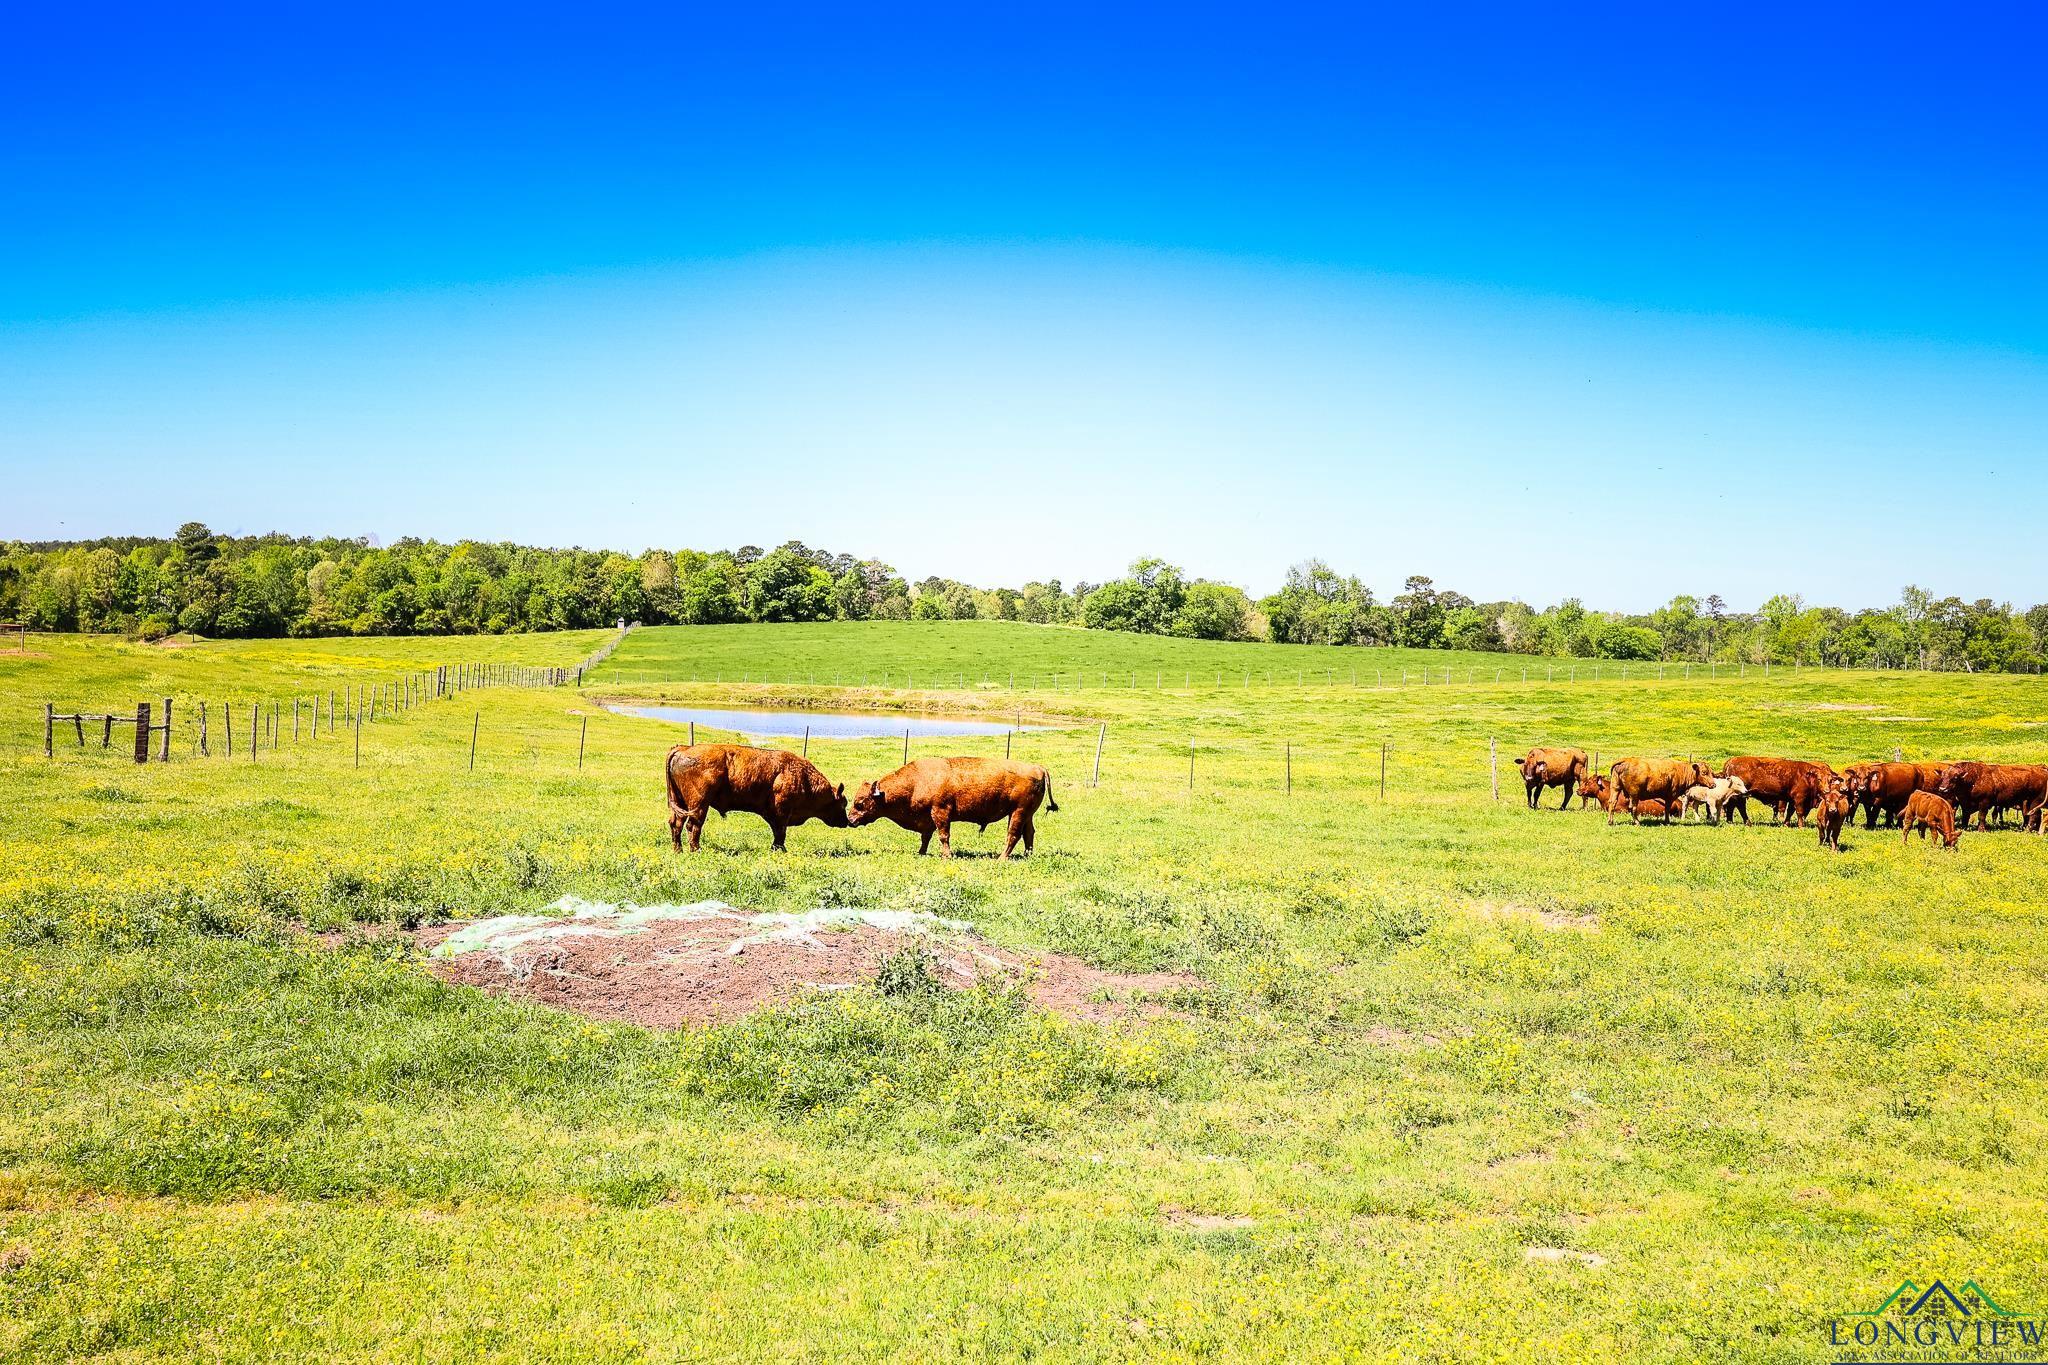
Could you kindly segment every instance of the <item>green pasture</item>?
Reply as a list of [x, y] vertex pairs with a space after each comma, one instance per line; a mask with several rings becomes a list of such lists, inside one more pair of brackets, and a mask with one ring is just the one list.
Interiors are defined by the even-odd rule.
[[[198, 758], [192, 706], [278, 704], [457, 660], [573, 664], [606, 635], [149, 645], [34, 636], [29, 657], [0, 655], [0, 1211], [0, 1359], [929, 1359], [1830, 1360], [1829, 1316], [1873, 1307], [1903, 1279], [1977, 1280], [2009, 1310], [2048, 1310], [2048, 1129], [2040, 1113], [2048, 1055], [2047, 842], [2015, 831], [1965, 834], [1958, 853], [1860, 828], [1831, 856], [1808, 829], [1608, 826], [1599, 813], [1524, 809], [1508, 758], [1537, 741], [1622, 753], [2043, 759], [2048, 692], [2034, 677], [1815, 672], [1688, 678], [1644, 664], [1545, 683], [1534, 660], [1164, 641], [998, 623], [877, 623], [636, 631], [584, 689], [495, 688], [427, 701], [353, 732]], [[968, 920], [997, 942], [1197, 977], [1160, 1020], [1105, 1028], [1038, 1014], [1005, 994], [850, 991], [719, 1028], [670, 1035], [554, 1014], [434, 982], [400, 930], [440, 919], [538, 908], [560, 898], [921, 909]], [[777, 857], [759, 820], [713, 821], [694, 859], [668, 850], [660, 760], [677, 727], [607, 712], [602, 701], [654, 700], [1024, 717], [1023, 734], [913, 743], [912, 753], [1013, 753], [1051, 766], [1061, 811], [1040, 817], [1037, 856], [999, 863], [999, 830], [956, 832], [957, 859], [919, 858], [903, 830], [798, 828]], [[135, 766], [122, 743], [42, 754], [42, 707], [120, 711], [174, 697], [172, 762]], [[901, 759], [900, 738], [810, 743], [835, 781], [878, 776]], [[1384, 671], [1427, 664], [1454, 677], [1399, 686]]]

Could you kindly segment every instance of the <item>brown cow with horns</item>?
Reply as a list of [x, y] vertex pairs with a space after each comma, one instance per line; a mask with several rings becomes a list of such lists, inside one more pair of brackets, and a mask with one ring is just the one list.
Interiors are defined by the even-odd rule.
[[919, 855], [927, 853], [934, 833], [940, 838], [942, 856], [951, 857], [950, 829], [955, 820], [983, 827], [1000, 819], [1008, 822], [1002, 857], [1008, 859], [1020, 837], [1028, 854], [1034, 848], [1034, 817], [1042, 801], [1048, 814], [1060, 809], [1052, 798], [1050, 772], [1041, 764], [971, 757], [917, 759], [858, 790], [848, 813], [848, 822], [857, 828], [884, 817], [921, 836]]

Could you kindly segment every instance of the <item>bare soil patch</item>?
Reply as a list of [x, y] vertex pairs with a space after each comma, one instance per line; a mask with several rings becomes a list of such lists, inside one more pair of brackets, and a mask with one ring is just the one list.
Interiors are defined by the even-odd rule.
[[[1104, 1022], [1166, 1013], [1162, 997], [1203, 984], [1188, 973], [1109, 973], [1065, 954], [1023, 952], [993, 945], [962, 925], [934, 931], [847, 919], [841, 923], [805, 924], [806, 917], [756, 916], [719, 906], [685, 917], [657, 919], [626, 929], [576, 920], [569, 931], [524, 936], [523, 940], [428, 957], [428, 969], [444, 980], [595, 1017], [669, 1029], [730, 1021], [767, 1006], [791, 1002], [808, 991], [844, 989], [871, 981], [884, 958], [911, 944], [930, 952], [939, 981], [956, 990], [989, 980], [1017, 984], [1034, 1004], [1077, 1019]], [[472, 926], [458, 923], [421, 929], [414, 940], [429, 951]], [[764, 921], [799, 921], [764, 927]]]

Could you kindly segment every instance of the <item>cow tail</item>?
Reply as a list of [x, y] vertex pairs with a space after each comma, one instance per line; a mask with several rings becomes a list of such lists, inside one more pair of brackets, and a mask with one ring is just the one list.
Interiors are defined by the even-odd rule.
[[1047, 801], [1046, 809], [1047, 813], [1054, 813], [1060, 809], [1053, 797], [1052, 786], [1052, 781], [1049, 769], [1046, 769], [1044, 780], [1044, 788]]
[[672, 816], [683, 811], [673, 769], [673, 750], [664, 763], [664, 785], [669, 811]]

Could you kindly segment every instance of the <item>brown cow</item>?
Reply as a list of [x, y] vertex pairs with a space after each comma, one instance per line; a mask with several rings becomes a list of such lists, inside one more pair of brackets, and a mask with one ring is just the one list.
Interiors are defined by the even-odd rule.
[[1875, 829], [1881, 815], [1888, 824], [1895, 825], [1908, 797], [1916, 790], [1934, 790], [1941, 765], [1930, 763], [1873, 762], [1851, 765], [1844, 769], [1845, 792], [1854, 807], [1859, 805], [1865, 810], [1866, 829]]
[[1780, 820], [1794, 822], [1803, 829], [1806, 817], [1818, 803], [1828, 781], [1837, 775], [1828, 764], [1794, 759], [1751, 756], [1739, 756], [1728, 759], [1720, 775], [1741, 778], [1748, 788], [1746, 796], [1732, 803], [1732, 809], [1740, 813], [1746, 825], [1750, 823], [1746, 802], [1751, 799], [1770, 804]]
[[1580, 779], [1577, 793], [1580, 797], [1582, 810], [1596, 807], [1602, 810], [1611, 809], [1612, 789], [1610, 779], [1604, 775], [1589, 773]]
[[1576, 785], [1582, 782], [1591, 769], [1587, 753], [1579, 749], [1536, 747], [1515, 763], [1524, 781], [1527, 804], [1532, 809], [1539, 808], [1542, 789], [1551, 786], [1564, 787], [1560, 810], [1568, 807]]
[[956, 820], [983, 828], [998, 819], [1009, 822], [1001, 857], [1008, 859], [1020, 837], [1028, 854], [1035, 841], [1034, 817], [1042, 800], [1048, 814], [1060, 809], [1052, 798], [1050, 772], [1040, 764], [982, 758], [919, 758], [857, 792], [847, 819], [856, 828], [883, 817], [921, 835], [919, 854], [927, 853], [934, 832], [939, 836], [943, 856], [951, 857], [950, 826]]
[[1631, 809], [1632, 821], [1638, 823], [1644, 820], [1669, 823], [1673, 806], [1664, 800], [1655, 798], [1644, 798], [1634, 803]]
[[1646, 799], [1654, 799], [1672, 805], [1680, 804], [1686, 789], [1714, 781], [1711, 765], [1702, 761], [1674, 759], [1649, 759], [1629, 757], [1612, 764], [1610, 771], [1614, 792], [1609, 809], [1609, 824], [1618, 810], [1633, 811], [1637, 803]]
[[1995, 815], [2002, 821], [2007, 808], [2019, 808], [2024, 826], [2034, 824], [2038, 808], [2048, 794], [2048, 767], [1968, 761], [1942, 765], [1933, 788], [1934, 792], [1954, 804], [1961, 824], [1966, 826], [1974, 813], [1980, 831], [1987, 829], [1989, 818]]
[[696, 852], [707, 814], [738, 811], [757, 814], [770, 826], [773, 849], [786, 852], [785, 831], [814, 818], [839, 829], [849, 826], [843, 787], [834, 788], [816, 766], [795, 753], [739, 745], [707, 744], [672, 747], [666, 762], [666, 785], [672, 841], [679, 852], [687, 830], [689, 851]]
[[1853, 806], [1848, 795], [1845, 782], [1838, 778], [1825, 789], [1815, 814], [1821, 848], [1841, 852], [1840, 835], [1843, 827], [1853, 814]]
[[1916, 791], [1909, 796], [1901, 814], [1902, 839], [1909, 844], [1914, 828], [1919, 828], [1924, 840], [1930, 830], [1940, 836], [1945, 847], [1952, 850], [1957, 848], [1959, 836], [1953, 808], [1943, 797], [1925, 791]]

